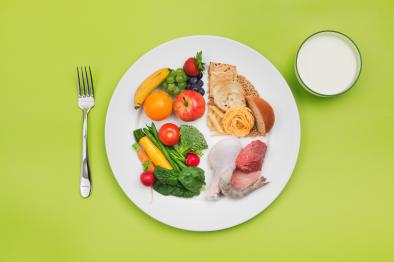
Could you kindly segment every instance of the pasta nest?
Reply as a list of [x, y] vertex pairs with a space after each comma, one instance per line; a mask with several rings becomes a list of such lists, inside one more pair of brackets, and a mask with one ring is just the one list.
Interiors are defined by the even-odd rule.
[[254, 125], [254, 118], [251, 110], [245, 106], [240, 107], [236, 107], [228, 109], [225, 113], [223, 117], [222, 122], [223, 128], [226, 133], [234, 135], [239, 137], [243, 137], [249, 134]]

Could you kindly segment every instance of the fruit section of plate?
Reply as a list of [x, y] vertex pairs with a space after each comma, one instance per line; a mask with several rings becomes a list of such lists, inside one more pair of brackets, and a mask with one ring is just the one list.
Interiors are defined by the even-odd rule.
[[[217, 200], [222, 197], [241, 198], [268, 184], [267, 180], [262, 174], [262, 170], [265, 153], [268, 149], [266, 144], [259, 138], [270, 132], [275, 122], [275, 114], [270, 104], [260, 96], [256, 88], [245, 76], [238, 74], [236, 65], [224, 64], [216, 61], [208, 63], [203, 63], [203, 54], [200, 50], [194, 57], [185, 58], [184, 65], [174, 69], [166, 68], [157, 69], [152, 73], [147, 72], [147, 78], [139, 85], [134, 95], [134, 110], [141, 110], [153, 121], [148, 125], [140, 127], [132, 131], [135, 142], [132, 146], [136, 153], [141, 164], [140, 182], [145, 186], [153, 188], [157, 193], [167, 196], [190, 198], [203, 194], [207, 200]], [[214, 175], [207, 186], [205, 179], [205, 170], [199, 167], [200, 159], [203, 154], [207, 154], [207, 161]], [[208, 111], [208, 116], [206, 124], [210, 129], [210, 134], [204, 134], [193, 125], [194, 121], [198, 121]], [[206, 136], [219, 136], [223, 138], [209, 149]], [[179, 125], [164, 121], [173, 114], [183, 123]], [[243, 147], [240, 141], [241, 137], [249, 137], [253, 140]], [[203, 75], [208, 74], [208, 83], [204, 84]], [[155, 121], [161, 121], [160, 126], [156, 126]]]

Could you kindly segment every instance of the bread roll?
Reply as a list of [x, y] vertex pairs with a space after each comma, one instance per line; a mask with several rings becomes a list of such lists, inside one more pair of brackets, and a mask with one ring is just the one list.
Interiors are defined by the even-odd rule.
[[273, 109], [270, 104], [263, 99], [259, 97], [255, 96], [247, 96], [246, 98], [248, 105], [248, 106], [252, 111], [255, 118], [255, 121], [258, 131], [261, 135], [265, 135], [267, 133], [271, 130], [273, 126], [275, 121], [275, 117]]

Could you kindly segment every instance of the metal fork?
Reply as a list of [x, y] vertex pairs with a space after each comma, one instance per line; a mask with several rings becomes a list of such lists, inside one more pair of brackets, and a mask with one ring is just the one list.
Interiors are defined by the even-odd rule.
[[89, 111], [94, 107], [94, 92], [92, 75], [91, 71], [90, 66], [82, 68], [77, 67], [78, 91], [78, 104], [83, 112], [83, 121], [82, 144], [82, 158], [80, 178], [80, 193], [83, 198], [86, 198], [90, 195], [92, 186], [91, 180], [89, 163], [88, 154], [87, 135], [88, 115]]

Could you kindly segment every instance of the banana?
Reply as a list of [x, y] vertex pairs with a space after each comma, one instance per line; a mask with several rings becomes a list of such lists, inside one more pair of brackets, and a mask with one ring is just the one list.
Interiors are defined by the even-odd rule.
[[144, 102], [148, 95], [156, 88], [166, 79], [170, 72], [170, 68], [163, 68], [158, 70], [152, 74], [143, 81], [138, 88], [135, 93], [134, 100], [134, 105], [135, 109], [139, 109]]

